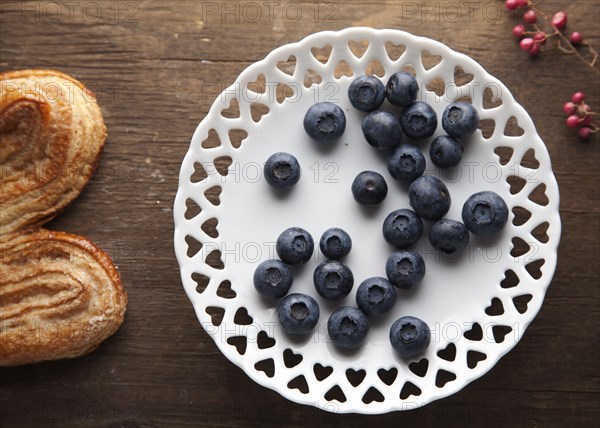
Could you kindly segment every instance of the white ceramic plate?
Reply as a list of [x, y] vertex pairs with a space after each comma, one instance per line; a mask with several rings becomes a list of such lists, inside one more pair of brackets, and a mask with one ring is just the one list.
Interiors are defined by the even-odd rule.
[[[399, 31], [350, 28], [342, 31], [316, 33], [297, 43], [282, 46], [242, 72], [236, 82], [219, 96], [195, 133], [181, 168], [179, 186], [174, 206], [175, 248], [183, 284], [200, 322], [227, 358], [243, 369], [253, 379], [290, 399], [334, 412], [380, 413], [414, 408], [454, 393], [486, 372], [519, 341], [526, 328], [538, 312], [556, 265], [556, 252], [560, 236], [559, 195], [548, 153], [526, 111], [516, 102], [506, 87], [471, 59], [438, 42]], [[325, 326], [330, 313], [340, 305], [355, 305], [355, 291], [361, 281], [372, 276], [385, 276], [385, 260], [393, 249], [384, 242], [380, 229], [386, 215], [397, 208], [409, 208], [406, 187], [394, 181], [387, 171], [384, 156], [367, 145], [359, 128], [363, 114], [351, 108], [346, 91], [354, 77], [366, 73], [379, 73], [382, 80], [409, 65], [421, 84], [419, 98], [431, 104], [440, 118], [445, 106], [454, 99], [469, 97], [479, 113], [487, 138], [479, 131], [464, 142], [465, 151], [461, 166], [442, 173], [429, 162], [429, 140], [412, 142], [423, 150], [429, 163], [426, 173], [442, 177], [451, 192], [452, 205], [447, 217], [459, 219], [464, 200], [477, 191], [492, 190], [504, 197], [512, 213], [502, 233], [491, 241], [471, 237], [469, 248], [458, 257], [443, 257], [430, 246], [425, 234], [417, 246], [426, 260], [427, 276], [416, 290], [400, 291], [398, 304], [385, 317], [371, 320], [367, 343], [354, 353], [340, 352], [329, 340]], [[301, 342], [285, 336], [278, 323], [275, 303], [262, 299], [253, 288], [252, 275], [259, 262], [275, 257], [274, 244], [280, 232], [293, 225], [307, 229], [317, 242], [324, 229], [340, 226], [352, 236], [354, 247], [345, 261], [355, 275], [355, 287], [349, 296], [335, 305], [320, 298], [312, 285], [312, 272], [323, 256], [317, 252], [310, 262], [296, 270], [292, 291], [314, 296], [321, 306], [321, 318], [313, 335]], [[301, 122], [305, 111], [316, 101], [334, 101], [346, 111], [348, 125], [343, 138], [326, 151], [306, 136]], [[391, 322], [403, 315], [419, 316], [432, 328], [432, 341], [424, 356], [407, 361], [397, 357], [387, 339]], [[267, 157], [278, 150], [294, 154], [300, 161], [303, 174], [298, 184], [284, 197], [272, 191], [262, 178], [262, 167]], [[349, 186], [357, 173], [371, 168], [385, 176], [391, 191], [382, 205], [373, 209], [360, 208], [353, 200]], [[524, 132], [519, 136], [505, 136], [505, 126], [512, 116]], [[204, 232], [217, 223], [218, 236]], [[224, 161], [232, 161], [227, 170], [215, 168]], [[437, 86], [441, 97], [427, 89]], [[269, 112], [259, 118], [256, 108]], [[383, 109], [398, 111], [385, 102]], [[444, 133], [440, 124], [435, 135]], [[218, 202], [212, 197], [221, 191]]]

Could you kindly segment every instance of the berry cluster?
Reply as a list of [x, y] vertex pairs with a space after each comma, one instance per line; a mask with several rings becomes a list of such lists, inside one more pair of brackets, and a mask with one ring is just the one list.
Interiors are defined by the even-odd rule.
[[[512, 32], [514, 36], [520, 39], [519, 45], [522, 50], [529, 53], [532, 56], [537, 56], [543, 49], [550, 48], [554, 48], [566, 53], [574, 54], [588, 65], [593, 68], [595, 64], [598, 54], [588, 43], [584, 42], [582, 34], [577, 31], [573, 32], [567, 37], [564, 32], [569, 17], [565, 11], [558, 11], [551, 17], [542, 12], [538, 6], [533, 2], [528, 0], [506, 0], [505, 5], [509, 11], [524, 10], [522, 18], [524, 24], [519, 24], [514, 27]], [[592, 60], [588, 61], [577, 51], [575, 46], [583, 45], [587, 46], [592, 56]], [[525, 24], [529, 24], [529, 30]]]
[[593, 121], [592, 116], [597, 115], [597, 113], [592, 112], [590, 106], [584, 102], [585, 96], [583, 92], [577, 92], [572, 95], [571, 100], [565, 103], [563, 109], [564, 112], [567, 116], [566, 123], [569, 128], [579, 128], [579, 134], [580, 138], [585, 139], [589, 138], [590, 135], [599, 131], [600, 129]]
[[[283, 329], [288, 334], [301, 336], [310, 333], [316, 326], [320, 317], [320, 306], [313, 297], [302, 293], [288, 294], [293, 283], [294, 275], [290, 266], [305, 264], [313, 255], [315, 243], [310, 233], [300, 227], [291, 227], [282, 232], [277, 239], [276, 250], [280, 259], [265, 260], [256, 268], [253, 278], [255, 289], [266, 299], [282, 299], [277, 306], [277, 315]], [[340, 348], [351, 349], [359, 347], [364, 341], [369, 330], [368, 316], [380, 316], [390, 311], [397, 301], [395, 286], [401, 288], [411, 288], [423, 279], [425, 272], [424, 261], [418, 253], [413, 251], [400, 251], [392, 254], [386, 263], [386, 272], [389, 279], [378, 277], [367, 278], [359, 286], [356, 293], [356, 306], [341, 306], [332, 313], [327, 322], [327, 329], [333, 343]], [[318, 245], [327, 260], [319, 264], [314, 271], [313, 280], [316, 291], [322, 298], [338, 302], [350, 293], [354, 285], [354, 276], [349, 267], [341, 261], [351, 251], [352, 241], [349, 235], [341, 228], [330, 228], [323, 233]], [[424, 321], [412, 316], [405, 316], [396, 320], [390, 329], [390, 342], [400, 355], [407, 358], [423, 353], [430, 343], [430, 329]], [[420, 220], [411, 210], [398, 210], [411, 213], [420, 224]], [[397, 270], [396, 266], [402, 266], [402, 271]]]
[[[419, 241], [424, 231], [423, 221], [433, 222], [427, 237], [433, 247], [446, 254], [458, 253], [468, 245], [470, 235], [491, 236], [499, 232], [508, 221], [508, 207], [500, 196], [490, 191], [477, 192], [466, 199], [462, 211], [462, 221], [446, 218], [451, 202], [450, 192], [442, 181], [430, 175], [424, 175], [426, 160], [421, 150], [414, 145], [402, 141], [407, 136], [413, 144], [433, 137], [439, 122], [447, 135], [439, 135], [432, 139], [429, 152], [431, 161], [440, 169], [458, 166], [463, 154], [462, 142], [478, 129], [479, 119], [476, 109], [468, 102], [452, 102], [445, 109], [439, 121], [436, 113], [430, 105], [417, 99], [420, 84], [413, 75], [406, 72], [396, 72], [385, 84], [375, 76], [363, 75], [356, 78], [348, 88], [348, 98], [353, 107], [365, 114], [360, 124], [365, 141], [375, 149], [388, 155], [387, 168], [393, 178], [409, 185], [408, 193], [411, 209], [402, 208], [389, 213], [382, 226], [383, 239], [395, 248], [385, 263], [386, 277], [370, 277], [361, 282], [356, 292], [356, 306], [341, 306], [332, 313], [327, 322], [328, 335], [337, 347], [349, 349], [359, 347], [364, 341], [369, 329], [369, 317], [382, 315], [392, 309], [397, 299], [396, 289], [409, 289], [419, 286], [426, 273], [425, 261], [419, 252], [410, 248]], [[308, 231], [299, 227], [291, 227], [282, 232], [277, 239], [276, 250], [279, 258], [262, 262], [255, 271], [253, 280], [256, 290], [267, 299], [282, 299], [277, 306], [277, 314], [283, 330], [290, 335], [306, 335], [314, 329], [320, 317], [320, 308], [315, 299], [303, 293], [288, 294], [292, 286], [294, 274], [290, 266], [303, 264], [309, 261], [314, 252], [315, 241]], [[316, 267], [312, 276], [315, 289], [322, 299], [338, 301], [349, 295], [354, 285], [354, 276], [350, 268], [340, 260], [351, 252], [352, 242], [350, 235], [340, 228], [330, 228], [322, 234], [319, 244], [322, 253], [327, 259]], [[307, 135], [321, 145], [333, 143], [343, 135], [346, 128], [346, 115], [339, 106], [330, 102], [320, 102], [310, 106], [302, 122]], [[413, 316], [403, 316], [394, 322], [389, 331], [391, 346], [403, 357], [409, 358], [424, 353], [430, 342], [430, 330], [425, 322]], [[294, 155], [280, 152], [269, 157], [264, 168], [266, 182], [276, 189], [286, 191], [295, 186], [301, 175], [300, 165]], [[351, 193], [359, 205], [374, 205], [382, 203], [389, 191], [383, 174], [368, 170], [358, 173], [351, 186]], [[392, 111], [380, 109], [386, 98]]]

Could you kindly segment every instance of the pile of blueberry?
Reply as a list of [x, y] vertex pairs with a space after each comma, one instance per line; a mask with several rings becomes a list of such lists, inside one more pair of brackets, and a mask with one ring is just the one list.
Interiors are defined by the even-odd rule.
[[[416, 100], [420, 86], [414, 76], [403, 71], [391, 76], [386, 86], [375, 76], [363, 75], [353, 80], [348, 91], [349, 100], [355, 108], [365, 113], [361, 126], [366, 142], [378, 150], [388, 152], [387, 169], [394, 179], [410, 184], [408, 194], [411, 208], [396, 209], [386, 217], [382, 227], [384, 240], [398, 249], [388, 257], [385, 267], [387, 278], [374, 277], [363, 280], [356, 292], [356, 307], [342, 306], [332, 313], [327, 322], [328, 332], [334, 344], [342, 348], [356, 348], [364, 341], [369, 329], [368, 316], [382, 315], [393, 307], [397, 299], [395, 288], [410, 289], [418, 285], [425, 276], [425, 263], [420, 253], [410, 248], [420, 239], [424, 229], [423, 220], [432, 222], [428, 238], [434, 248], [449, 254], [462, 250], [469, 243], [469, 232], [489, 237], [501, 230], [508, 220], [508, 208], [504, 200], [494, 192], [486, 191], [473, 194], [465, 201], [462, 211], [462, 222], [445, 217], [451, 205], [450, 193], [444, 183], [436, 177], [424, 175], [426, 160], [419, 148], [402, 142], [403, 134], [414, 141], [432, 137], [438, 125], [437, 115], [429, 104]], [[293, 273], [289, 266], [307, 262], [314, 252], [313, 237], [303, 228], [293, 227], [286, 230], [278, 237], [276, 250], [280, 260], [269, 260], [260, 264], [254, 274], [254, 284], [257, 291], [265, 297], [273, 299], [282, 298], [276, 311], [285, 333], [299, 335], [310, 333], [317, 324], [320, 313], [318, 303], [311, 297], [301, 293], [288, 294], [293, 281]], [[348, 295], [354, 284], [353, 272], [340, 260], [350, 252], [352, 245], [351, 237], [343, 229], [331, 228], [324, 232], [319, 242], [321, 252], [328, 258], [314, 270], [313, 280], [316, 291], [327, 300], [339, 300]], [[470, 103], [454, 102], [448, 105], [442, 115], [441, 124], [447, 135], [439, 135], [431, 141], [429, 153], [431, 161], [439, 168], [457, 167], [464, 151], [460, 140], [469, 136], [479, 127], [478, 113]], [[347, 121], [343, 110], [334, 103], [320, 102], [310, 107], [303, 118], [306, 134], [320, 143], [335, 141], [343, 135]], [[412, 357], [423, 353], [430, 343], [430, 329], [424, 321], [412, 316], [403, 316], [392, 324], [389, 335], [392, 346], [403, 357]], [[276, 153], [267, 160], [264, 170], [267, 182], [275, 188], [290, 188], [300, 179], [300, 167], [296, 158], [288, 153]], [[380, 204], [388, 195], [388, 187], [384, 177], [376, 171], [363, 171], [357, 175], [351, 186], [352, 195], [359, 205]], [[403, 108], [398, 116], [380, 109], [386, 98], [391, 105]]]

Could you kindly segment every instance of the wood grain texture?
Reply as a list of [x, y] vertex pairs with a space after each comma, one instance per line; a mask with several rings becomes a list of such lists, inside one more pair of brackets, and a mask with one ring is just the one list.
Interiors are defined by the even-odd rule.
[[[519, 50], [510, 32], [518, 19], [502, 9], [502, 1], [462, 2], [380, 2], [296, 3], [284, 13], [284, 1], [269, 16], [266, 4], [259, 2], [263, 15], [258, 20], [243, 11], [244, 2], [146, 1], [108, 1], [80, 2], [76, 7], [57, 0], [61, 16], [44, 1], [0, 3], [0, 71], [39, 67], [57, 69], [76, 77], [97, 94], [109, 131], [99, 170], [86, 190], [49, 228], [85, 235], [109, 253], [117, 264], [129, 297], [128, 313], [121, 329], [92, 354], [78, 359], [0, 370], [0, 424], [4, 427], [187, 427], [315, 426], [350, 427], [386, 425], [466, 427], [588, 427], [600, 420], [600, 344], [599, 265], [600, 256], [599, 137], [582, 144], [563, 123], [562, 105], [576, 89], [584, 91], [593, 108], [600, 111], [600, 87], [597, 76], [570, 57], [551, 52], [532, 60]], [[355, 25], [402, 29], [436, 39], [474, 58], [489, 72], [504, 82], [529, 112], [549, 150], [560, 188], [563, 231], [556, 273], [542, 309], [520, 343], [487, 374], [456, 394], [419, 410], [378, 416], [334, 415], [290, 402], [270, 390], [257, 385], [222, 355], [212, 340], [199, 326], [182, 288], [172, 246], [172, 209], [180, 165], [196, 125], [205, 116], [215, 96], [235, 80], [240, 71], [281, 44], [296, 41], [315, 31], [340, 29]], [[588, 0], [576, 2], [546, 1], [547, 10], [566, 8], [570, 17], [569, 27], [580, 31], [596, 46], [600, 46], [600, 2]], [[450, 14], [450, 5], [458, 6], [460, 15]]]

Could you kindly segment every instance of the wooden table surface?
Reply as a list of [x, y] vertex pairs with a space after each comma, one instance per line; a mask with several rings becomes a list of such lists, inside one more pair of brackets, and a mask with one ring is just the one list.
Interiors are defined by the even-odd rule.
[[[499, 1], [467, 2], [339, 2], [325, 3], [255, 2], [252, 10], [246, 2], [83, 0], [76, 2], [0, 2], [0, 71], [28, 68], [55, 68], [77, 77], [96, 92], [110, 133], [98, 173], [84, 192], [49, 228], [86, 235], [107, 251], [117, 263], [130, 299], [126, 319], [120, 330], [91, 355], [75, 359], [0, 370], [0, 426], [5, 427], [38, 427], [315, 426], [323, 424], [342, 427], [387, 425], [465, 427], [584, 427], [600, 420], [599, 305], [599, 138], [582, 144], [564, 124], [562, 105], [575, 90], [583, 90], [595, 111], [600, 110], [599, 76], [570, 56], [548, 51], [533, 61], [520, 51], [510, 31], [518, 20]], [[173, 248], [172, 210], [180, 165], [195, 127], [204, 118], [215, 96], [243, 70], [275, 48], [320, 30], [341, 29], [350, 26], [396, 28], [436, 39], [474, 58], [489, 72], [504, 82], [532, 117], [550, 153], [561, 194], [562, 235], [557, 269], [542, 309], [520, 343], [487, 374], [454, 395], [415, 411], [373, 416], [332, 414], [293, 403], [254, 382], [222, 355], [210, 337], [200, 328], [182, 287]], [[566, 8], [570, 16], [569, 28], [581, 31], [595, 46], [600, 46], [600, 4], [597, 0], [545, 2], [548, 11]]]

